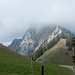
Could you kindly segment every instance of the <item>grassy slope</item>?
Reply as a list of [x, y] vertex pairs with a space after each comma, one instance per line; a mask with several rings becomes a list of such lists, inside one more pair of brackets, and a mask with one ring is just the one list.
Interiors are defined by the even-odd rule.
[[66, 43], [66, 39], [61, 39], [56, 45], [49, 50], [45, 52], [42, 56], [40, 56], [37, 60], [41, 58], [43, 58], [47, 60], [47, 62], [49, 62], [57, 64], [72, 65], [74, 63], [72, 61], [73, 51], [68, 51], [68, 55], [64, 54], [66, 53], [60, 48], [65, 47]]
[[[31, 67], [30, 60], [27, 59], [27, 58], [20, 56], [20, 55], [8, 50], [8, 49], [1, 47], [0, 48], [0, 75], [32, 75], [31, 72]], [[48, 64], [44, 63], [43, 65], [45, 66], [45, 75], [72, 75], [72, 71], [71, 70], [66, 68], [60, 67], [58, 65]], [[33, 63], [34, 75], [41, 75], [41, 67], [42, 63], [34, 62], [33, 60]]]

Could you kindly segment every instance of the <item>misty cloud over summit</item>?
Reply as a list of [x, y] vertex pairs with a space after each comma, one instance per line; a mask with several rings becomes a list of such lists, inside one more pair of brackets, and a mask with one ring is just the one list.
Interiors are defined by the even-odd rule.
[[66, 27], [72, 31], [72, 32], [74, 31], [75, 23], [75, 0], [0, 0], [0, 42], [6, 45], [10, 43], [13, 39], [18, 37], [22, 37], [25, 32], [29, 26], [33, 25], [31, 24], [38, 25], [45, 25], [43, 24], [47, 25], [46, 24], [52, 25], [53, 24], [60, 25], [64, 27]]

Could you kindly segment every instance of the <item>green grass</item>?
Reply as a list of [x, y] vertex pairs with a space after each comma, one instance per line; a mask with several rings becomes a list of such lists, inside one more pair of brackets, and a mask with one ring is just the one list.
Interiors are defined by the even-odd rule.
[[[32, 75], [31, 66], [30, 60], [28, 58], [21, 56], [18, 54], [11, 51], [7, 49], [0, 48], [0, 75]], [[48, 63], [44, 63], [34, 62], [33, 60], [33, 65], [34, 75], [41, 75], [41, 66], [44, 65], [45, 67], [45, 75], [72, 75], [72, 70], [66, 68], [60, 67], [60, 66]]]
[[41, 56], [36, 60], [38, 60], [42, 58], [44, 59], [48, 62], [56, 64], [67, 65], [73, 65], [73, 61], [72, 57], [73, 55], [73, 51], [68, 51], [68, 55], [66, 55], [63, 51], [62, 49], [61, 51], [61, 48], [66, 46], [66, 39], [61, 39], [56, 45], [47, 51]]
[[63, 41], [61, 39], [56, 45], [47, 51], [41, 56], [40, 57], [39, 59], [42, 58], [48, 59], [46, 58], [51, 57], [58, 51], [58, 49], [65, 45], [65, 42], [61, 42]]

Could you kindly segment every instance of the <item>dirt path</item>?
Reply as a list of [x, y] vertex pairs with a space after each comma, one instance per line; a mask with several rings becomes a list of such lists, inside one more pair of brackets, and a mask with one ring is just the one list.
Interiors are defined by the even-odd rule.
[[63, 65], [59, 65], [59, 66], [68, 68], [72, 70], [73, 70], [73, 66]]

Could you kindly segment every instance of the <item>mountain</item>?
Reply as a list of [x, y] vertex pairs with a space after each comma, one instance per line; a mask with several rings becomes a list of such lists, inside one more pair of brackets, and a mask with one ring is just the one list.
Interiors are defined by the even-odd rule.
[[73, 34], [68, 30], [64, 28], [60, 28], [58, 25], [54, 31], [53, 29], [53, 31], [50, 35], [48, 39], [44, 41], [41, 45], [37, 50], [36, 52], [35, 50], [35, 52], [31, 54], [33, 58], [33, 60], [35, 60], [41, 56], [43, 53], [44, 55], [44, 51], [45, 52], [51, 48], [59, 42], [61, 38], [66, 39], [66, 43], [67, 47], [71, 48], [72, 46], [72, 42]]
[[[32, 75], [31, 60], [26, 57], [20, 55], [10, 50], [1, 44], [0, 45], [0, 75]], [[45, 75], [51, 75], [49, 74], [54, 75], [72, 75], [72, 70], [71, 70], [67, 68], [61, 67], [57, 65], [45, 63], [42, 63], [32, 61], [33, 63], [32, 62], [33, 66], [33, 71], [34, 75], [41, 75], [41, 68], [42, 64], [44, 65], [45, 69]]]
[[[38, 57], [45, 52], [45, 50], [43, 53], [39, 54], [39, 53], [41, 50], [38, 49], [43, 46], [43, 48], [46, 44], [48, 46], [49, 44], [49, 48], [50, 48], [56, 44], [60, 39], [61, 38], [68, 38], [70, 36], [71, 39], [72, 35], [70, 31], [64, 28], [62, 28], [58, 26], [49, 26], [37, 27], [39, 26], [33, 27], [33, 26], [29, 28], [28, 29], [24, 35], [22, 39], [18, 40], [14, 45], [13, 43], [8, 47], [10, 48], [16, 52], [22, 55], [29, 55], [33, 53], [38, 52], [36, 53], [40, 55]], [[48, 50], [47, 48], [46, 50]], [[39, 50], [39, 52], [37, 51]]]
[[32, 27], [28, 28], [28, 29], [24, 35], [20, 42], [19, 42], [15, 45], [12, 46], [14, 47], [11, 47], [12, 43], [10, 46], [10, 48], [22, 55], [27, 55], [37, 50], [42, 43], [48, 38], [50, 33], [54, 30], [55, 27], [53, 26], [49, 27], [51, 26], [47, 26], [43, 27], [39, 28], [41, 27]]
[[16, 39], [12, 41], [14, 42], [10, 43], [12, 44], [7, 47], [13, 49], [13, 48], [20, 40], [21, 39]]
[[20, 39], [14, 39], [12, 43], [10, 43], [12, 44], [7, 47], [10, 48], [12, 50], [14, 50], [14, 47], [22, 40]]

